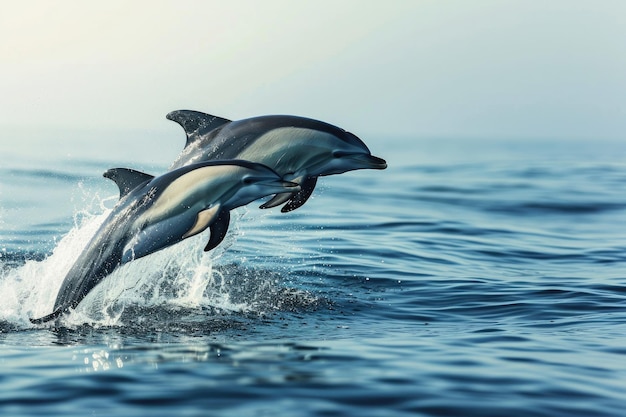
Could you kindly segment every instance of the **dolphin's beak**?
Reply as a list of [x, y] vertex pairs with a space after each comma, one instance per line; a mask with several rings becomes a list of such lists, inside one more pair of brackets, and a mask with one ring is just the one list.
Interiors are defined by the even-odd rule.
[[385, 160], [369, 154], [354, 154], [345, 157], [357, 162], [358, 162], [359, 168], [364, 169], [378, 169], [382, 170], [387, 168], [387, 164]]

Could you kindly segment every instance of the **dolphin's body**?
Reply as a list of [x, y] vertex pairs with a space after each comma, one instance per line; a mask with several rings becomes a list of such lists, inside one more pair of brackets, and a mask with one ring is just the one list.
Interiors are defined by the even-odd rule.
[[387, 165], [383, 159], [373, 156], [363, 141], [353, 134], [333, 125], [321, 121], [295, 116], [263, 116], [235, 121], [191, 110], [180, 110], [169, 113], [166, 117], [182, 126], [187, 136], [186, 146], [169, 169], [175, 169], [195, 162], [226, 159], [242, 159], [264, 164], [273, 169], [285, 179], [300, 184], [302, 189], [298, 192], [277, 194], [274, 198], [262, 205], [261, 208], [273, 207], [286, 203], [282, 208], [281, 212], [288, 212], [297, 208], [304, 204], [313, 192], [318, 177], [360, 169], [385, 169]]
[[210, 161], [191, 165], [171, 171], [156, 178], [140, 172], [122, 168], [111, 169], [103, 175], [115, 181], [120, 189], [120, 200], [75, 262], [65, 277], [56, 299], [53, 313], [38, 319], [31, 319], [32, 323], [39, 324], [52, 320], [77, 305], [102, 279], [124, 264], [167, 247], [210, 228], [211, 235], [205, 251], [211, 250], [221, 242], [227, 232], [231, 210], [267, 195], [300, 189], [297, 184], [284, 181], [271, 169], [263, 165], [246, 161]]

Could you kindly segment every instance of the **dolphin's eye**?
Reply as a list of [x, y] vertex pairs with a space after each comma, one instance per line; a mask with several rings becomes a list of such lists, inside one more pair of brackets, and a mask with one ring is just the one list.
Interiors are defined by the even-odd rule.
[[254, 178], [250, 176], [244, 176], [242, 182], [247, 185], [251, 184], [255, 182]]
[[340, 158], [344, 157], [347, 153], [342, 151], [333, 151], [332, 154], [334, 158]]

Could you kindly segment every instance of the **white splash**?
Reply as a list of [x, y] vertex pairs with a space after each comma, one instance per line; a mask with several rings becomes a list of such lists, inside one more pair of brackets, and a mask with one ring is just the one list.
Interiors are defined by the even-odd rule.
[[0, 319], [19, 325], [29, 324], [28, 318], [42, 316], [52, 311], [56, 295], [67, 273], [86, 244], [91, 238], [109, 213], [105, 212], [97, 216], [85, 217], [82, 224], [73, 228], [70, 232], [59, 241], [52, 254], [42, 261], [30, 260], [18, 268], [4, 270], [0, 279], [0, 291], [3, 295], [4, 302], [0, 306]]
[[[185, 307], [198, 307], [207, 301], [205, 292], [214, 279], [222, 279], [222, 275], [214, 270], [213, 263], [234, 241], [237, 228], [232, 226], [231, 232], [217, 249], [209, 253], [202, 252], [207, 238], [204, 233], [185, 240], [171, 247], [120, 267], [94, 288], [72, 313], [63, 318], [65, 325], [72, 326], [87, 323], [98, 325], [117, 325], [125, 306], [130, 304], [148, 306], [170, 303]], [[30, 260], [16, 268], [0, 268], [0, 292], [3, 296], [3, 301], [0, 305], [0, 320], [21, 327], [32, 327], [28, 318], [39, 317], [51, 313], [59, 289], [67, 273], [82, 251], [112, 210], [105, 208], [106, 200], [101, 200], [99, 210], [101, 214], [93, 215], [81, 210], [75, 216], [75, 225], [58, 243], [51, 254], [43, 260]], [[211, 305], [221, 308], [242, 310], [246, 307], [230, 303], [228, 293], [224, 291], [219, 297], [211, 297]]]

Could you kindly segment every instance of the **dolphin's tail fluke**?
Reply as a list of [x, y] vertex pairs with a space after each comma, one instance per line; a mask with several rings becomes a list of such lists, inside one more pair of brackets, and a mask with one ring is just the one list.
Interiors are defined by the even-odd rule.
[[33, 319], [31, 318], [29, 319], [31, 323], [36, 324], [42, 324], [48, 322], [57, 318], [63, 314], [67, 309], [62, 306], [58, 308], [55, 311], [50, 314], [37, 319]]

